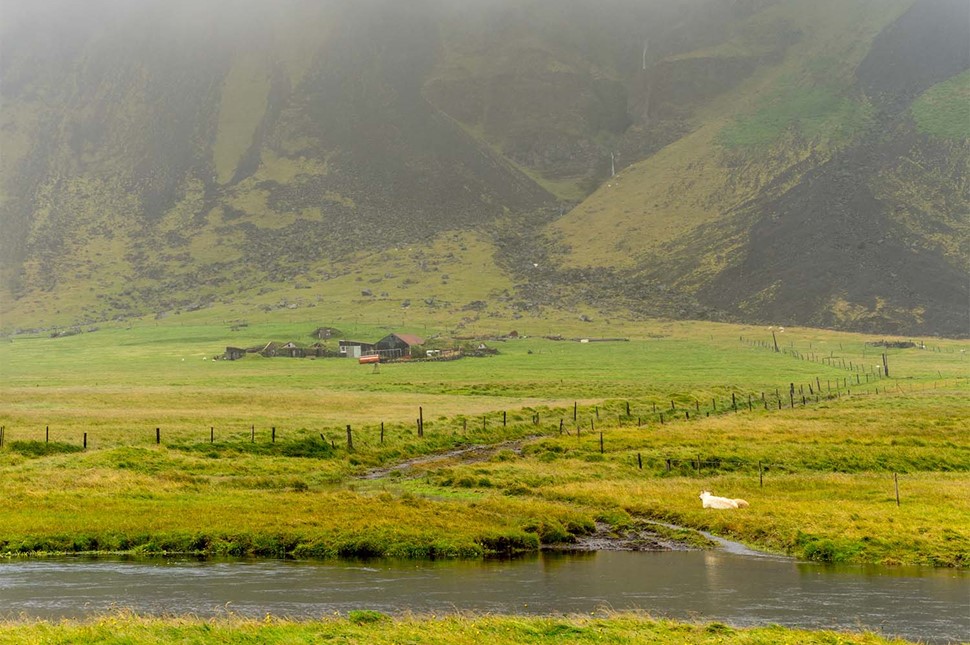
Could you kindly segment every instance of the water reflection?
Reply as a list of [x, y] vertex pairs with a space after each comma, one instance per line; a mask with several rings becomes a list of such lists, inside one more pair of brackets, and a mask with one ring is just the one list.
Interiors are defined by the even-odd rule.
[[598, 608], [642, 609], [656, 616], [716, 620], [737, 625], [776, 623], [790, 626], [847, 630], [872, 629], [886, 634], [937, 642], [958, 641], [970, 635], [970, 577], [965, 573], [914, 568], [828, 567], [778, 558], [751, 558], [716, 552], [681, 552], [661, 553], [605, 552], [572, 554], [543, 554], [522, 559], [479, 562], [428, 562], [400, 561], [338, 562], [62, 559], [0, 563], [0, 598], [4, 614], [51, 618], [76, 617], [123, 607], [147, 614], [173, 613], [206, 616], [232, 612], [252, 616], [317, 617], [364, 607], [387, 612], [440, 612], [453, 610], [502, 613], [587, 613]]

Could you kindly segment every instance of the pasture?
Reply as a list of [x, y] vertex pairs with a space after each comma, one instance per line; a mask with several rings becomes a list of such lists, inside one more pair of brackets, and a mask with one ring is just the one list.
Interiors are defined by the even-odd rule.
[[[321, 557], [392, 555], [406, 557], [472, 557], [537, 549], [542, 544], [567, 543], [605, 523], [616, 529], [655, 519], [727, 536], [755, 547], [823, 561], [910, 563], [965, 567], [970, 559], [970, 460], [967, 343], [932, 339], [923, 348], [889, 349], [867, 345], [873, 337], [792, 328], [776, 334], [781, 352], [774, 352], [771, 331], [763, 328], [696, 323], [617, 324], [590, 334], [588, 327], [564, 330], [563, 335], [628, 336], [629, 342], [583, 343], [542, 339], [549, 330], [521, 327], [524, 338], [486, 342], [501, 352], [495, 357], [364, 366], [347, 359], [246, 358], [238, 361], [212, 360], [228, 346], [247, 347], [271, 340], [308, 342], [315, 327], [333, 323], [354, 338], [377, 339], [386, 328], [329, 321], [256, 322], [233, 332], [231, 324], [186, 316], [178, 322], [140, 321], [66, 337], [19, 335], [0, 345], [3, 442], [0, 457], [0, 490], [4, 513], [0, 551], [11, 554], [95, 551]], [[697, 496], [702, 489], [749, 500], [752, 507], [729, 512], [702, 509]], [[885, 353], [892, 378], [880, 374]]]

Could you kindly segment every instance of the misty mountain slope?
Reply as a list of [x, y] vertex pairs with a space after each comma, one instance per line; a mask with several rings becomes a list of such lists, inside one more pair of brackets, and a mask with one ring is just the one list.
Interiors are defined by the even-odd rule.
[[[288, 280], [311, 270], [316, 263], [362, 249], [420, 242], [443, 230], [473, 226], [510, 211], [523, 212], [549, 201], [551, 196], [470, 137], [422, 98], [420, 86], [437, 53], [437, 32], [430, 11], [373, 1], [350, 9], [334, 5], [321, 12], [312, 2], [290, 5], [303, 21], [259, 23], [261, 13], [235, 31], [228, 29], [215, 41], [154, 23], [158, 6], [134, 9], [119, 19], [119, 31], [96, 25], [64, 59], [52, 61], [50, 75], [28, 76], [4, 98], [24, 153], [5, 167], [5, 188], [13, 196], [4, 202], [4, 266], [15, 297], [41, 311], [47, 294], [55, 294], [61, 309], [72, 309], [79, 289], [96, 293], [80, 300], [92, 320], [119, 311], [157, 310], [209, 301], [228, 291]], [[12, 56], [4, 74], [14, 78], [34, 61]], [[130, 42], [157, 27], [158, 31], [144, 48]], [[17, 115], [41, 111], [33, 123]]]
[[[687, 119], [695, 106], [727, 89], [752, 72], [760, 60], [776, 55], [785, 47], [780, 37], [754, 42], [743, 21], [776, 0], [763, 0], [729, 3], [695, 0], [684, 2], [617, 0], [595, 3], [577, 1], [535, 0], [523, 3], [500, 0], [488, 3], [445, 3], [442, 24], [442, 55], [423, 91], [430, 101], [561, 199], [568, 201], [582, 200], [615, 167], [623, 167], [660, 149], [688, 130]], [[716, 55], [720, 47], [730, 52]]]
[[[967, 233], [970, 114], [956, 106], [967, 91], [968, 7], [960, 2], [916, 2], [910, 9], [900, 2], [895, 14], [839, 11], [834, 4], [816, 3], [819, 13], [799, 24], [795, 13], [787, 16], [802, 34], [783, 64], [761, 70], [732, 96], [723, 96], [720, 107], [699, 129], [622, 173], [551, 229], [572, 249], [565, 261], [576, 267], [595, 262], [605, 266], [624, 266], [643, 283], [659, 282], [691, 293], [700, 302], [741, 319], [905, 333], [967, 333]], [[950, 100], [926, 101], [933, 85], [948, 80]], [[761, 99], [752, 109], [724, 108], [724, 100], [748, 101]], [[923, 121], [937, 126], [919, 125], [920, 103], [933, 103]], [[603, 233], [591, 240], [583, 233], [597, 222]], [[870, 34], [864, 48], [856, 39], [860, 33]], [[796, 6], [791, 4], [774, 8], [781, 13]]]
[[3, 326], [71, 323], [213, 305], [244, 314], [247, 308], [320, 306], [379, 317], [432, 315], [470, 323], [477, 317], [541, 316], [552, 309], [572, 315], [650, 315], [815, 324], [884, 332], [966, 334], [968, 175], [966, 5], [961, 1], [649, 0], [449, 0], [330, 2], [95, 0], [89, 2], [9, 0], [0, 29], [0, 303]]

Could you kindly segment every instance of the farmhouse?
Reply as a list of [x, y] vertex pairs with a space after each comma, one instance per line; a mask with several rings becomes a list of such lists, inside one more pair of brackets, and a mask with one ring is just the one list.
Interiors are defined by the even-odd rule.
[[411, 352], [413, 347], [420, 346], [425, 343], [425, 339], [411, 334], [394, 334], [393, 333], [378, 341], [373, 347], [382, 359], [391, 358], [411, 357]]

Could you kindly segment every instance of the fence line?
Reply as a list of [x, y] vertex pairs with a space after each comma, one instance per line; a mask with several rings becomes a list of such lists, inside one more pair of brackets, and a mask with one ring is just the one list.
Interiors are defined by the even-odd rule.
[[[731, 400], [712, 398], [709, 408], [692, 395], [673, 395], [669, 408], [653, 400], [638, 399], [634, 406], [629, 400], [614, 400], [581, 407], [575, 401], [572, 407], [572, 424], [567, 424], [569, 409], [521, 407], [520, 413], [531, 412], [531, 420], [518, 422], [505, 410], [487, 412], [481, 415], [480, 429], [485, 432], [492, 428], [539, 427], [544, 417], [551, 421], [549, 434], [581, 435], [584, 425], [591, 434], [604, 427], [658, 428], [677, 421], [687, 422], [712, 416], [750, 412], [801, 408], [827, 401], [839, 400], [844, 396], [859, 396], [859, 388], [854, 395], [851, 387], [864, 385], [860, 374], [855, 374], [855, 384], [848, 375], [840, 379], [827, 379], [824, 385], [819, 377], [806, 384], [789, 383], [787, 387], [757, 392], [731, 391]], [[468, 434], [468, 420], [474, 416], [460, 414], [441, 422], [425, 422], [424, 406], [419, 406], [416, 422], [388, 425], [412, 437], [425, 438], [427, 428]], [[8, 446], [11, 438], [9, 425], [0, 425], [0, 449]], [[215, 445], [217, 427], [209, 425], [204, 441]], [[154, 427], [154, 445], [163, 445], [163, 430], [161, 425]], [[894, 387], [882, 387], [882, 393], [905, 393], [897, 380]], [[249, 443], [257, 443], [257, 424], [249, 424]], [[324, 426], [324, 432], [337, 434], [346, 424]], [[268, 435], [270, 444], [277, 444], [277, 426], [272, 426]], [[51, 424], [43, 428], [44, 443], [50, 443], [52, 435]], [[235, 442], [243, 443], [241, 427], [231, 435]], [[871, 390], [860, 389], [865, 396], [881, 393], [878, 385]], [[380, 443], [384, 444], [385, 422], [379, 423]], [[364, 426], [364, 432], [372, 428], [376, 436], [378, 424]], [[87, 449], [88, 432], [84, 432], [83, 445]], [[335, 441], [323, 438], [324, 442], [336, 447]], [[353, 439], [348, 435], [348, 446], [352, 451]], [[932, 388], [937, 388], [941, 381], [933, 380]], [[180, 429], [178, 435], [183, 438], [187, 431]], [[928, 389], [928, 383], [923, 383], [920, 390]], [[30, 429], [28, 433], [40, 432]], [[913, 391], [912, 383], [908, 391]]]

